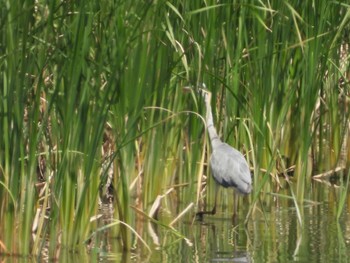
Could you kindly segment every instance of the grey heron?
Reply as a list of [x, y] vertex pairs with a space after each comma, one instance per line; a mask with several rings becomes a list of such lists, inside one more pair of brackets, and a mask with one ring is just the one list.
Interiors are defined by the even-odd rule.
[[[226, 188], [231, 187], [235, 188], [240, 194], [246, 195], [250, 193], [252, 189], [252, 182], [249, 165], [242, 153], [228, 144], [221, 141], [216, 131], [213, 121], [211, 106], [211, 92], [203, 88], [199, 88], [199, 91], [204, 99], [206, 107], [206, 124], [212, 147], [212, 153], [210, 159], [210, 165], [213, 177], [216, 183], [215, 186], [215, 197], [213, 210], [207, 211], [201, 211], [196, 214], [201, 220], [204, 214], [210, 214], [214, 215], [216, 212], [216, 208], [219, 185], [220, 185]], [[235, 217], [236, 212], [236, 201], [235, 199], [234, 212], [233, 216]]]

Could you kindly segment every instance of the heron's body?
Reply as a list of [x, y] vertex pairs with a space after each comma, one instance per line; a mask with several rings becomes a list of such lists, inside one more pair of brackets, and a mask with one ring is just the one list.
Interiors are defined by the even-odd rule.
[[224, 187], [233, 187], [237, 189], [239, 193], [244, 194], [249, 194], [251, 191], [251, 181], [250, 170], [246, 161], [243, 155], [237, 150], [226, 143], [222, 143], [213, 150], [210, 160], [210, 164], [212, 172], [213, 177], [218, 184]]

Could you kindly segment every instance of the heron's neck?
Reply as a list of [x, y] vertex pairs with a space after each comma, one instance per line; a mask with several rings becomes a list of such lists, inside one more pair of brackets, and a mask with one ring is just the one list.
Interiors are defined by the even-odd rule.
[[213, 120], [212, 112], [210, 103], [211, 97], [209, 94], [205, 99], [206, 106], [207, 110], [206, 117], [207, 127], [211, 143], [213, 149], [215, 148], [222, 143], [218, 135], [214, 125]]

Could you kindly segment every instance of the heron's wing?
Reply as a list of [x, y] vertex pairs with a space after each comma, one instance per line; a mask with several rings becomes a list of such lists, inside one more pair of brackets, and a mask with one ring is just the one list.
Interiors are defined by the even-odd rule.
[[212, 154], [210, 163], [214, 179], [220, 184], [225, 187], [235, 187], [243, 193], [250, 191], [251, 179], [250, 170], [248, 165], [243, 155], [238, 151], [232, 147], [224, 143], [223, 145], [214, 150], [213, 154]]

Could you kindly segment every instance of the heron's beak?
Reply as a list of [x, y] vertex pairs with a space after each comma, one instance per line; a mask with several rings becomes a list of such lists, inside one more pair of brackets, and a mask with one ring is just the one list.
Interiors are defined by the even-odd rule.
[[210, 91], [206, 89], [206, 85], [203, 83], [202, 82], [199, 86], [195, 87], [191, 85], [182, 87], [182, 91], [185, 93], [189, 93], [194, 92], [198, 93], [203, 96], [210, 95], [211, 93]]
[[182, 87], [182, 91], [185, 93], [188, 93], [192, 91], [192, 87], [188, 86], [184, 86], [186, 87]]

